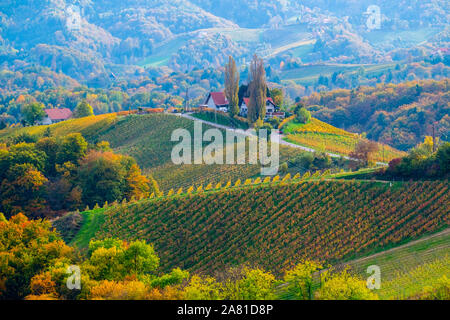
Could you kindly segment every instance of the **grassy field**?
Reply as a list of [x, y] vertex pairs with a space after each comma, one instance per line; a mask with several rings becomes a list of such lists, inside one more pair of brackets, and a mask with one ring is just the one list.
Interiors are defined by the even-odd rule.
[[82, 230], [89, 230], [76, 237], [75, 243], [86, 243], [96, 229], [95, 238], [116, 237], [126, 240], [143, 239], [154, 244], [160, 256], [163, 268], [168, 270], [176, 266], [194, 271], [210, 273], [228, 266], [248, 263], [275, 272], [279, 272], [304, 258], [315, 259], [334, 264], [389, 249], [448, 227], [450, 215], [448, 181], [395, 183], [392, 187], [388, 184], [376, 182], [340, 181], [307, 181], [294, 183], [276, 182], [241, 186], [230, 188], [144, 200], [105, 209], [105, 220], [103, 224], [83, 227]]
[[144, 67], [153, 67], [164, 66], [168, 65], [171, 56], [177, 52], [187, 41], [190, 38], [186, 35], [182, 35], [163, 43], [153, 49], [155, 53], [147, 57], [138, 64], [139, 66]]
[[[286, 135], [285, 140], [292, 143], [328, 152], [348, 156], [354, 149], [360, 139], [359, 135], [334, 127], [315, 118], [312, 118], [308, 124], [303, 124], [297, 123], [293, 120], [286, 123], [282, 129], [284, 134]], [[380, 145], [378, 152], [374, 155], [372, 160], [379, 162], [387, 162], [395, 158], [401, 157], [407, 154], [386, 145]]]

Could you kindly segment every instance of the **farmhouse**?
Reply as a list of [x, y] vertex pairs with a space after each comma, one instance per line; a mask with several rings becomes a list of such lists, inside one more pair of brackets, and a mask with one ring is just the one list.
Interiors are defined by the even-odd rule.
[[61, 108], [59, 109], [45, 109], [46, 116], [41, 122], [41, 124], [45, 125], [49, 125], [55, 123], [61, 122], [62, 121], [67, 120], [72, 117], [72, 112], [70, 109], [66, 108]]
[[[225, 112], [228, 112], [229, 107], [229, 103], [224, 93], [222, 92], [210, 92], [207, 97], [204, 104], [199, 106], [202, 108], [214, 109]], [[285, 117], [285, 113], [279, 111], [279, 107], [276, 106], [272, 98], [268, 97], [266, 101], [266, 119], [274, 117], [283, 118]], [[248, 111], [249, 98], [244, 98], [239, 107], [240, 109], [240, 115], [246, 118]]]
[[212, 109], [215, 109], [226, 112], [228, 111], [229, 104], [227, 99], [224, 93], [222, 92], [210, 92], [207, 97], [204, 104], [199, 107], [204, 107]]
[[[285, 113], [279, 111], [279, 107], [276, 106], [272, 98], [268, 97], [266, 101], [266, 118], [270, 118], [274, 117], [283, 118], [285, 117]], [[248, 112], [249, 98], [243, 98], [242, 102], [240, 106], [240, 115], [244, 117], [246, 117]]]

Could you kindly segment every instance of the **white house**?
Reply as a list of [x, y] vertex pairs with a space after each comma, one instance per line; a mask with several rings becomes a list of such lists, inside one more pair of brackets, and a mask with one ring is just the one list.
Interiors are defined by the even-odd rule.
[[62, 108], [58, 109], [45, 109], [46, 117], [45, 116], [41, 122], [42, 125], [48, 125], [66, 120], [67, 120], [72, 117], [72, 112], [70, 109], [66, 108]]
[[[270, 118], [275, 117], [284, 118], [285, 115], [284, 112], [279, 112], [279, 108], [274, 104], [273, 99], [269, 97], [266, 101], [266, 118]], [[246, 117], [248, 113], [249, 98], [243, 98], [243, 100], [240, 106], [240, 115], [244, 117]]]
[[215, 109], [226, 112], [228, 111], [229, 104], [227, 99], [224, 93], [222, 92], [213, 92], [209, 93], [205, 101], [205, 103], [200, 107], [206, 107], [211, 109]]

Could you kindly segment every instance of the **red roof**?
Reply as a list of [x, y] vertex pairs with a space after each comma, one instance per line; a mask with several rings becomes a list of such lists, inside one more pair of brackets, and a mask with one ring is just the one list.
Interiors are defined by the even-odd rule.
[[72, 113], [70, 109], [66, 108], [62, 108], [60, 109], [46, 109], [44, 110], [49, 118], [52, 120], [65, 120], [69, 119], [72, 115]]
[[228, 105], [228, 102], [226, 98], [224, 93], [222, 92], [211, 92], [210, 94], [212, 98], [215, 105], [218, 106], [224, 105]]

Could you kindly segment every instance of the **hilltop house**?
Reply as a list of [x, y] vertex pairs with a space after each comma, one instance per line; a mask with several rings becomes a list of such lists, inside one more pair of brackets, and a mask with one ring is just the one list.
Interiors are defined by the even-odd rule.
[[59, 109], [45, 109], [46, 116], [41, 122], [41, 124], [45, 125], [49, 125], [55, 123], [61, 122], [62, 121], [67, 120], [72, 117], [72, 112], [70, 109], [66, 108], [61, 108]]
[[[283, 118], [285, 117], [285, 113], [279, 111], [279, 107], [276, 106], [272, 98], [268, 97], [266, 101], [266, 119], [274, 117]], [[249, 101], [249, 98], [243, 98], [243, 99], [240, 106], [240, 115], [243, 117], [247, 117]]]
[[[204, 108], [214, 109], [225, 112], [228, 112], [229, 107], [229, 103], [224, 93], [222, 92], [210, 92], [207, 97], [204, 104], [199, 107]], [[285, 113], [279, 111], [279, 107], [276, 106], [272, 98], [268, 97], [266, 101], [266, 119], [274, 117], [283, 118], [285, 117]], [[239, 107], [240, 109], [240, 116], [245, 117], [247, 116], [248, 110], [249, 98], [244, 98]]]
[[215, 109], [226, 112], [228, 111], [229, 104], [227, 99], [224, 93], [222, 92], [210, 92], [207, 97], [204, 104], [199, 107], [204, 107], [212, 109]]

